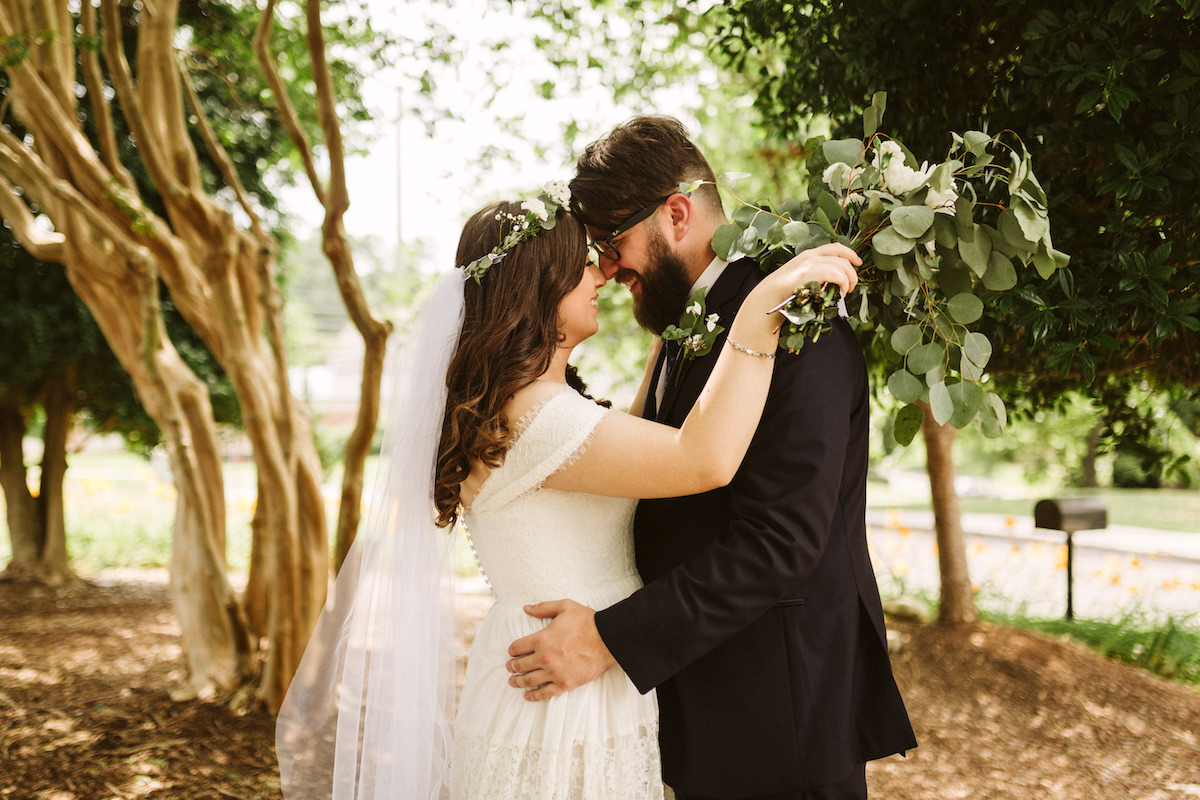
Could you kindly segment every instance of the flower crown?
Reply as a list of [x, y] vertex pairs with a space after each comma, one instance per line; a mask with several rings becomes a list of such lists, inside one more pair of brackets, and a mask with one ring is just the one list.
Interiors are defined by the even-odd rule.
[[510, 226], [498, 245], [485, 255], [464, 266], [467, 275], [479, 283], [484, 275], [492, 266], [501, 261], [514, 246], [533, 237], [542, 230], [550, 230], [555, 226], [557, 210], [569, 206], [570, 200], [569, 188], [564, 181], [554, 181], [545, 185], [537, 198], [523, 201], [520, 205], [525, 212], [522, 216], [506, 212], [497, 212], [495, 219], [501, 222], [502, 233], [506, 224]]

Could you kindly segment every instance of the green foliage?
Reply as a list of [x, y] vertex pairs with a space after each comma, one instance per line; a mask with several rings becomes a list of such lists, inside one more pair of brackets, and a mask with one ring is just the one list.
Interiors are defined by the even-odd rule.
[[[741, 202], [730, 223], [717, 230], [712, 244], [720, 258], [756, 257], [767, 271], [799, 252], [834, 242], [853, 248], [863, 259], [859, 286], [840, 307], [853, 324], [870, 333], [895, 366], [887, 380], [888, 389], [901, 403], [928, 403], [936, 422], [960, 428], [973, 424], [990, 438], [1002, 434], [1007, 414], [999, 394], [984, 388], [984, 373], [995, 347], [980, 323], [1000, 292], [1013, 288], [1018, 271], [1031, 266], [1045, 279], [1070, 260], [1052, 245], [1045, 193], [1033, 172], [1030, 155], [1019, 140], [1013, 145], [977, 130], [953, 135], [953, 146], [943, 162], [918, 164], [906, 146], [879, 133], [887, 95], [878, 92], [864, 116], [865, 141], [850, 138], [808, 143], [808, 170], [811, 177], [807, 200], [759, 204]], [[781, 346], [794, 352], [829, 330], [837, 310], [833, 288], [823, 293], [814, 287], [798, 287], [791, 303], [782, 310], [789, 321], [781, 330]], [[923, 416], [916, 407], [897, 416], [894, 436], [900, 444], [909, 445]]]
[[[772, 132], [792, 136], [807, 113], [830, 109], [836, 137], [855, 131], [857, 114], [877, 89], [887, 87], [897, 132], [915, 151], [930, 152], [945, 146], [946, 130], [1012, 131], [1037, 148], [1032, 162], [1046, 189], [1046, 205], [1055, 222], [1055, 239], [1073, 260], [1046, 285], [1023, 275], [1014, 290], [996, 299], [995, 313], [981, 329], [997, 346], [991, 364], [1006, 400], [1039, 403], [1072, 386], [1091, 386], [1098, 376], [1142, 371], [1160, 384], [1200, 384], [1195, 334], [1200, 328], [1200, 202], [1198, 198], [1200, 41], [1194, 36], [1200, 5], [1193, 0], [1125, 0], [1101, 5], [1075, 0], [1053, 10], [1034, 0], [1011, 0], [966, 6], [943, 1], [919, 4], [814, 2], [800, 9], [785, 0], [743, 0], [721, 9], [720, 47], [735, 68], [755, 67], [756, 105]], [[1024, 209], [1014, 204], [1015, 221], [1026, 237], [1037, 233]], [[1000, 286], [1012, 281], [1006, 271], [990, 279]]]
[[705, 290], [701, 289], [696, 291], [690, 298], [678, 325], [669, 325], [660, 336], [666, 342], [674, 341], [681, 346], [681, 354], [686, 362], [706, 355], [711, 351], [716, 339], [726, 328], [717, 324], [719, 317], [715, 314], [709, 315], [705, 303]]
[[1191, 620], [1168, 619], [1159, 626], [1146, 626], [1142, 620], [1129, 615], [1113, 620], [1048, 620], [988, 614], [984, 612], [981, 616], [1004, 625], [1027, 628], [1051, 635], [1066, 637], [1085, 645], [1108, 658], [1141, 667], [1160, 676], [1186, 684], [1200, 685], [1200, 632]]

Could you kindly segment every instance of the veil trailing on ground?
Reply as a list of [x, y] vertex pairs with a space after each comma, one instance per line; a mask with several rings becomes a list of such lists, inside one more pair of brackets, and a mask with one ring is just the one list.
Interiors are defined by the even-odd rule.
[[455, 269], [440, 278], [423, 312], [418, 337], [402, 351], [395, 375], [371, 511], [340, 571], [279, 713], [275, 741], [286, 800], [381, 800], [387, 798], [434, 800], [447, 795], [455, 686], [455, 657], [453, 634], [452, 536], [434, 525], [433, 479], [447, 395], [445, 376], [462, 330], [464, 270]]

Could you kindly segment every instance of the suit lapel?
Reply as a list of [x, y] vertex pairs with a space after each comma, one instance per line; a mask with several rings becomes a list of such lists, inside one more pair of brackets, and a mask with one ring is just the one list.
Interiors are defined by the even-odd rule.
[[[747, 280], [757, 269], [757, 264], [748, 258], [729, 264], [705, 297], [705, 307], [710, 313], [716, 311], [719, 315], [719, 324], [726, 328], [715, 340], [712, 351], [698, 359], [687, 361], [682, 360], [675, 366], [675, 372], [668, 381], [661, 406], [657, 411], [656, 419], [661, 422], [666, 420], [680, 394], [686, 394], [695, 400], [710, 375], [745, 292], [741, 291]], [[694, 391], [684, 392], [685, 384], [694, 387]]]

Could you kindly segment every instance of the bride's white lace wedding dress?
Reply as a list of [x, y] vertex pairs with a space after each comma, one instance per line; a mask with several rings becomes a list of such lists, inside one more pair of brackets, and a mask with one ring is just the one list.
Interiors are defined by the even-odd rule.
[[573, 463], [583, 453], [607, 410], [567, 389], [524, 416], [515, 429], [516, 437], [502, 465], [489, 475], [464, 517], [480, 562], [497, 600], [479, 628], [470, 655], [456, 722], [451, 788], [454, 800], [662, 800], [664, 790], [661, 782], [655, 694], [641, 695], [620, 668], [610, 669], [602, 678], [545, 702], [529, 702], [507, 683], [507, 647], [514, 640], [539, 630], [545, 623], [523, 614], [523, 604], [566, 597], [599, 609], [626, 597], [642, 585], [634, 565], [631, 529], [635, 501], [552, 490], [541, 485], [549, 476]]

